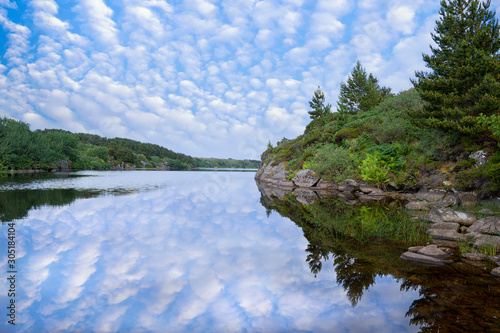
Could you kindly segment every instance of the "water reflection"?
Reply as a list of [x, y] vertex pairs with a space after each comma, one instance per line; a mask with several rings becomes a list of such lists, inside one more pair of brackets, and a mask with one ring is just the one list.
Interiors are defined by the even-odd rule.
[[[353, 290], [365, 288], [366, 282], [357, 283], [355, 274], [340, 276], [335, 270], [332, 259], [311, 247], [309, 253], [323, 266], [314, 277], [304, 256], [308, 246], [326, 235], [320, 234], [303, 236], [305, 230], [276, 213], [269, 215], [260, 203], [260, 194], [253, 184], [253, 173], [154, 172], [133, 181], [140, 190], [125, 196], [106, 195], [75, 201], [65, 206], [43, 206], [29, 212], [25, 218], [16, 220], [18, 283], [16, 332], [132, 331], [137, 332], [236, 332], [251, 331], [270, 332], [417, 331], [404, 316], [413, 300], [418, 297], [417, 291], [401, 292], [398, 281], [379, 274], [362, 297], [352, 296], [334, 282], [340, 277]], [[117, 188], [127, 188], [131, 173], [122, 173], [124, 178], [115, 178]], [[0, 304], [6, 304], [7, 281], [0, 279]], [[95, 183], [112, 182], [86, 177], [90, 188], [96, 188]], [[1, 250], [2, 272], [6, 271], [6, 251]], [[6, 323], [1, 322], [0, 332], [14, 331]], [[1, 237], [0, 247], [6, 249], [6, 237]], [[77, 180], [79, 188], [84, 186], [84, 180]], [[358, 306], [351, 307], [354, 299]]]
[[[306, 260], [313, 276], [318, 276], [319, 272], [330, 264], [329, 258], [333, 258], [333, 263], [337, 283], [346, 290], [346, 296], [353, 306], [359, 305], [370, 291], [377, 286], [377, 280], [384, 276], [393, 276], [399, 282], [401, 291], [419, 292], [409, 307], [405, 317], [410, 318], [410, 323], [424, 332], [496, 331], [500, 330], [500, 281], [487, 274], [492, 268], [484, 269], [461, 263], [443, 267], [428, 267], [403, 261], [398, 257], [407, 246], [407, 240], [394, 241], [375, 237], [373, 233], [363, 233], [367, 224], [371, 225], [370, 217], [365, 213], [371, 209], [364, 207], [355, 207], [336, 199], [317, 199], [313, 204], [305, 205], [292, 194], [282, 193], [275, 189], [262, 189], [261, 203], [269, 211], [274, 211], [289, 218], [300, 227], [309, 243], [306, 249]], [[373, 211], [380, 220], [380, 208], [374, 206]]]

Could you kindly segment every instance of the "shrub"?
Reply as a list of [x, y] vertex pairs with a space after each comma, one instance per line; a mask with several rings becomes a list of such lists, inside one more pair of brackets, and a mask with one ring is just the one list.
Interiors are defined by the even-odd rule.
[[335, 141], [337, 144], [341, 144], [343, 140], [344, 139], [348, 139], [357, 138], [359, 135], [358, 131], [356, 129], [348, 127], [349, 128], [344, 128], [340, 130], [336, 133], [334, 137]]
[[384, 183], [389, 181], [387, 175], [389, 171], [388, 167], [384, 165], [383, 161], [379, 158], [379, 154], [377, 150], [372, 154], [367, 153], [365, 159], [361, 163], [360, 168], [361, 172], [361, 176], [363, 180], [371, 182], [377, 185], [380, 185]]
[[356, 158], [350, 154], [349, 150], [342, 147], [339, 147], [334, 144], [326, 144], [317, 150], [317, 153], [306, 163], [304, 163], [304, 168], [310, 168], [323, 178], [327, 180], [333, 180], [339, 183], [349, 178], [354, 178], [358, 177]]

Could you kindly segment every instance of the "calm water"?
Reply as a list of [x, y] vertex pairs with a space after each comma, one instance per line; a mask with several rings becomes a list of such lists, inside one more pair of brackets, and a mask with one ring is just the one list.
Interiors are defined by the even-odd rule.
[[[191, 172], [134, 171], [130, 172], [81, 172], [74, 174], [4, 177], [0, 179], [0, 219], [15, 222], [16, 236], [15, 328], [5, 320], [10, 299], [7, 260], [7, 224], [3, 225], [0, 243], [0, 284], [1, 332], [407, 332], [417, 332], [426, 327], [432, 329], [442, 324], [432, 320], [441, 314], [443, 322], [460, 314], [461, 298], [466, 298], [475, 311], [473, 315], [492, 327], [498, 313], [498, 281], [474, 271], [446, 268], [440, 270], [407, 264], [399, 260], [400, 249], [375, 248], [371, 243], [364, 251], [354, 240], [330, 236], [318, 229], [307, 227], [306, 214], [311, 208], [288, 199], [290, 203], [260, 193], [254, 181], [252, 172], [195, 171]], [[462, 287], [471, 284], [472, 278], [478, 282], [474, 292]], [[471, 305], [474, 297], [480, 298], [482, 306]]]

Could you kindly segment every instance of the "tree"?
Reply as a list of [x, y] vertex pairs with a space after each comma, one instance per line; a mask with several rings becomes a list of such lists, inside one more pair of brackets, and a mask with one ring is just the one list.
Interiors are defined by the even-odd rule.
[[497, 113], [500, 107], [500, 59], [498, 53], [500, 47], [499, 24], [495, 17], [495, 12], [489, 11], [490, 1], [466, 0], [441, 0], [440, 20], [436, 22], [435, 33], [430, 34], [437, 45], [436, 49], [431, 46], [431, 55], [422, 54], [424, 62], [431, 72], [418, 71], [415, 73], [417, 80], [411, 80], [423, 100], [427, 102], [420, 116], [424, 125], [449, 131], [453, 131], [465, 134], [475, 134], [483, 131], [476, 117], [482, 113], [486, 115]]
[[370, 72], [369, 76], [358, 60], [346, 83], [341, 83], [338, 105], [338, 111], [341, 113], [354, 113], [360, 111], [367, 111], [378, 105], [382, 100], [390, 94], [391, 89], [387, 87], [380, 87], [377, 79]]
[[314, 95], [312, 99], [309, 103], [309, 104], [312, 109], [312, 110], [307, 112], [309, 113], [311, 119], [315, 119], [320, 118], [330, 113], [331, 111], [331, 105], [329, 104], [328, 103], [325, 107], [325, 97], [323, 92], [322, 92], [320, 87], [318, 85], [318, 89], [314, 92]]

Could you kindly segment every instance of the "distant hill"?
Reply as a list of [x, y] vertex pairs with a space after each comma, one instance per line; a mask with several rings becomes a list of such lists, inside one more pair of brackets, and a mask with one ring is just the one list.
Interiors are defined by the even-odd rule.
[[198, 167], [239, 168], [257, 168], [260, 161], [226, 159], [196, 158], [180, 153], [155, 144], [141, 142], [124, 138], [107, 138], [92, 134], [82, 133], [72, 133], [68, 131], [57, 129], [31, 131], [27, 123], [6, 117], [0, 117], [0, 170], [18, 170], [39, 169], [43, 170], [62, 169], [131, 169], [135, 168], [186, 169]]

